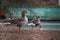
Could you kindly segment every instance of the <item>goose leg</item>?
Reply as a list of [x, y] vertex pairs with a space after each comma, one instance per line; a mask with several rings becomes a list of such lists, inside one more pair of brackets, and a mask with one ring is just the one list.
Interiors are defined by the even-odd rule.
[[32, 25], [32, 30], [36, 29], [35, 28], [35, 25]]
[[20, 32], [21, 28], [21, 24], [19, 23], [18, 22], [17, 27], [19, 27], [18, 31]]
[[19, 33], [21, 29], [21, 26], [19, 26]]

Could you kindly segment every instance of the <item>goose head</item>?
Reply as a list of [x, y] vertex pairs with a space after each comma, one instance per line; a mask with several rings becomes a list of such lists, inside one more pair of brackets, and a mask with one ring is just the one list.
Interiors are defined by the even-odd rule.
[[24, 10], [22, 13], [22, 17], [25, 17], [26, 15], [29, 11], [28, 10]]

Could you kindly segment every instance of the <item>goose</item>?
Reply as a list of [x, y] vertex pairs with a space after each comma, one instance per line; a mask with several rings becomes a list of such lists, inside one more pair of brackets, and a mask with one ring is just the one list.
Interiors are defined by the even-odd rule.
[[4, 22], [9, 22], [15, 19], [13, 15], [14, 15], [14, 12], [12, 10], [10, 13], [10, 17], [5, 19], [6, 20], [1, 21]]
[[28, 17], [27, 19], [26, 13], [29, 11], [25, 10], [23, 11], [22, 12], [21, 18], [17, 19], [17, 25], [19, 28], [19, 32], [21, 29], [21, 27], [25, 26], [28, 22]]
[[41, 28], [40, 16], [36, 16], [36, 18], [31, 21], [28, 25], [32, 26], [32, 28], [37, 27]]
[[10, 13], [10, 18], [7, 18], [1, 21], [0, 26], [1, 24], [7, 27], [11, 24], [11, 20], [15, 20], [14, 19], [13, 17], [14, 13], [12, 10]]

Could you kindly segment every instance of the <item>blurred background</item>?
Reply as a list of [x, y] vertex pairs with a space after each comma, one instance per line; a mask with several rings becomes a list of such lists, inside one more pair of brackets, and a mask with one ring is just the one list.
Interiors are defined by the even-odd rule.
[[14, 11], [15, 12], [14, 17], [20, 17], [21, 16], [21, 12], [24, 10], [29, 10], [31, 12], [27, 14], [27, 16], [30, 20], [31, 19], [38, 15], [39, 16], [41, 16], [41, 19], [44, 20], [60, 20], [60, 10], [59, 12], [60, 8], [59, 9], [60, 5], [60, 0], [0, 0], [0, 19], [8, 18], [10, 14], [8, 14], [12, 11]]

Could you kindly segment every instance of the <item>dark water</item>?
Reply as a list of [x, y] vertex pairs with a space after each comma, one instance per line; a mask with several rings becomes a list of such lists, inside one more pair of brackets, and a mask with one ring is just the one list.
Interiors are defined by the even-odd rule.
[[[44, 30], [55, 30], [60, 31], [60, 22], [41, 22], [41, 27], [42, 25], [41, 29]], [[26, 26], [22, 28], [26, 29], [25, 28], [29, 29], [33, 28], [31, 26], [27, 25]], [[36, 29], [40, 29], [38, 26]]]
[[[60, 31], [60, 21], [51, 21], [53, 22], [49, 21], [48, 22], [46, 21], [41, 21], [41, 27], [42, 25], [41, 30], [55, 30]], [[33, 28], [29, 25], [27, 25], [21, 28], [25, 29], [31, 29]], [[10, 26], [10, 27], [14, 28], [18, 28], [15, 26]], [[40, 29], [38, 26], [36, 29]]]

